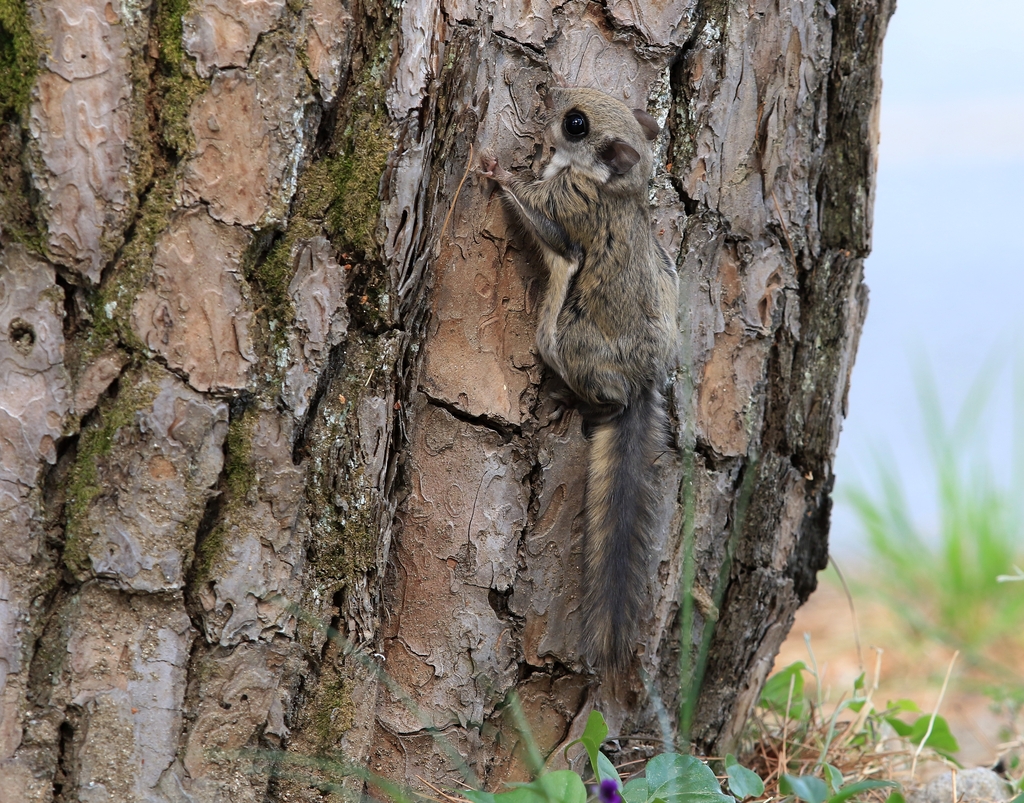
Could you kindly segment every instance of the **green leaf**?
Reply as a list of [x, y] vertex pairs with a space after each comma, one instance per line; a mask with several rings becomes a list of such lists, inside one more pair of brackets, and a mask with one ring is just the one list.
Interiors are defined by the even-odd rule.
[[621, 789], [622, 783], [621, 778], [611, 761], [605, 754], [598, 752], [597, 756], [598, 762], [598, 771], [597, 775], [599, 780], [614, 779]]
[[890, 794], [886, 800], [886, 803], [907, 803], [904, 797], [900, 791], [895, 791]]
[[779, 789], [784, 794], [791, 794], [809, 803], [824, 803], [828, 798], [828, 788], [823, 780], [812, 776], [795, 776], [788, 774], [782, 774], [779, 783]]
[[478, 790], [462, 790], [460, 793], [465, 797], [475, 803], [495, 803], [495, 794]]
[[568, 769], [543, 774], [530, 783], [521, 785], [510, 791], [493, 795], [492, 800], [480, 801], [473, 797], [474, 803], [586, 803], [587, 795], [586, 789], [579, 775]]
[[595, 710], [590, 713], [583, 733], [580, 738], [567, 745], [564, 752], [574, 745], [580, 743], [584, 745], [589, 757], [592, 771], [597, 778], [602, 779], [612, 777], [619, 781], [618, 774], [613, 770], [613, 775], [602, 775], [599, 758], [600, 748], [608, 734], [608, 728], [602, 714]]
[[858, 677], [855, 680], [853, 685], [855, 690], [863, 690], [865, 683], [865, 673], [862, 671]]
[[545, 800], [541, 791], [533, 789], [531, 784], [524, 784], [509, 791], [495, 794], [492, 795], [491, 800], [494, 803], [538, 803]]
[[883, 718], [894, 730], [900, 737], [907, 737], [913, 732], [913, 726], [893, 716], [887, 716]]
[[681, 774], [690, 761], [696, 761], [690, 756], [685, 756], [674, 753], [664, 753], [656, 756], [650, 760], [646, 766], [645, 773], [649, 789], [654, 791], [671, 779]]
[[582, 780], [578, 774], [569, 770], [564, 770], [543, 774], [537, 779], [545, 793], [547, 803], [586, 803], [587, 797], [587, 792]]
[[839, 793], [843, 783], [844, 777], [839, 769], [830, 764], [825, 763], [823, 767], [823, 771], [825, 778], [832, 790], [834, 794]]
[[[936, 716], [925, 746], [944, 754], [951, 754], [959, 751], [959, 745], [949, 728], [947, 721], [942, 716]], [[924, 715], [916, 720], [908, 737], [913, 744], [920, 744], [929, 728], [930, 715]]]
[[912, 700], [906, 698], [902, 698], [895, 701], [890, 701], [888, 704], [888, 711], [921, 713], [921, 710], [917, 704]]
[[638, 778], [630, 781], [623, 786], [620, 793], [625, 803], [647, 803], [648, 799], [648, 786], [646, 778]]
[[727, 756], [727, 773], [729, 789], [740, 801], [748, 797], [760, 797], [764, 792], [764, 784], [761, 778], [754, 772], [736, 763], [733, 756], [733, 763], [729, 764]]
[[874, 789], [887, 788], [898, 788], [898, 784], [891, 781], [873, 780], [869, 779], [858, 782], [845, 787], [840, 792], [829, 799], [827, 803], [842, 803], [852, 797], [862, 792]]
[[595, 710], [590, 713], [588, 720], [583, 733], [580, 739], [586, 746], [592, 746], [595, 750], [600, 748], [608, 734], [608, 728], [602, 714]]
[[[799, 719], [804, 711], [804, 684], [802, 672], [808, 667], [802, 662], [796, 662], [786, 667], [768, 679], [762, 692], [760, 705], [771, 710], [780, 715]], [[786, 708], [792, 686], [792, 696], [788, 712]]]
[[648, 787], [648, 803], [652, 803], [656, 799], [669, 803], [734, 803], [733, 797], [723, 794], [717, 779], [711, 769], [693, 756], [670, 753], [665, 753], [655, 757], [648, 762], [645, 773]]

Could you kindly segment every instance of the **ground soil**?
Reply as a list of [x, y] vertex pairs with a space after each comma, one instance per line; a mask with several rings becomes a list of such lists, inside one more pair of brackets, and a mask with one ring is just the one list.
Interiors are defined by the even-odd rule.
[[[806, 635], [821, 675], [825, 698], [833, 707], [843, 693], [848, 697], [859, 674], [866, 670], [868, 683], [873, 682], [880, 649], [881, 653], [879, 687], [873, 698], [877, 706], [892, 700], [910, 698], [927, 714], [935, 708], [954, 650], [946, 645], [914, 637], [893, 612], [867, 592], [855, 592], [854, 600], [861, 650], [858, 656], [856, 630], [848, 599], [838, 582], [826, 579], [798, 612], [788, 640], [783, 644], [776, 660], [775, 671], [798, 660], [810, 664]], [[961, 656], [953, 666], [950, 683], [938, 711], [946, 718], [962, 749], [957, 757], [964, 766], [992, 766], [999, 757], [1015, 750], [1006, 744], [1023, 736], [1020, 713], [1007, 704], [999, 705], [993, 698], [991, 678]], [[994, 645], [992, 658], [1008, 666], [1024, 667], [1019, 645]]]

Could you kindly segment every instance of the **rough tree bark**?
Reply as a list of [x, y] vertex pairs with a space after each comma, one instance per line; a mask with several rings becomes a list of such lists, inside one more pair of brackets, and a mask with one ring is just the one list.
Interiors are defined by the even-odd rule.
[[[624, 0], [549, 2], [292, 0], [0, 0], [0, 527], [0, 799], [15, 801], [233, 801], [321, 799], [304, 769], [238, 749], [285, 749], [294, 757], [334, 751], [400, 782], [457, 783], [463, 761], [488, 788], [524, 774], [516, 731], [505, 714], [514, 690], [539, 747], [554, 760], [596, 706], [620, 735], [678, 727], [703, 752], [734, 744], [781, 642], [826, 560], [833, 459], [866, 298], [861, 266], [869, 248], [881, 43], [894, 0]], [[471, 172], [481, 148], [492, 148], [509, 167], [540, 164], [540, 88], [552, 82], [600, 87], [665, 121], [652, 188], [659, 232], [681, 274], [680, 356], [670, 395], [675, 443], [664, 459], [664, 520], [638, 662], [625, 677], [602, 680], [577, 656], [584, 443], [575, 414], [553, 419], [531, 333], [542, 278], [491, 189]]]

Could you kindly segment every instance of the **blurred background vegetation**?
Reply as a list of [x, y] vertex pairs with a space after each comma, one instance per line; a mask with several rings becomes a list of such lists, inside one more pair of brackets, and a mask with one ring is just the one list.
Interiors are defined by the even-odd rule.
[[857, 635], [838, 576], [830, 569], [810, 604], [802, 611], [775, 668], [809, 657], [803, 634], [809, 632], [824, 686], [844, 689], [876, 659], [871, 647], [882, 648], [882, 691], [929, 706], [935, 703], [953, 651], [960, 651], [942, 707], [962, 745], [964, 763], [992, 763], [998, 754], [1019, 755], [1024, 735], [1024, 465], [1024, 325], [1020, 311], [1024, 290], [1024, 254], [1017, 244], [1024, 206], [1024, 4], [1017, 0], [979, 0], [967, 7], [949, 0], [900, 0], [885, 42], [880, 151], [873, 250], [865, 268], [871, 303], [852, 379], [849, 409], [836, 462], [837, 490], [830, 548], [851, 589], [859, 627]]

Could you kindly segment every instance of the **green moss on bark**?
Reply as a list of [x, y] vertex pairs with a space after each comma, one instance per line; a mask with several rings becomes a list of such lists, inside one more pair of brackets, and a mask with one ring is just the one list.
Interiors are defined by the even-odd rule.
[[30, 199], [30, 185], [28, 176], [21, 161], [22, 143], [22, 132], [19, 122], [0, 122], [0, 227], [5, 241], [14, 241], [39, 254], [45, 254], [44, 241]]
[[0, 0], [0, 121], [11, 115], [21, 115], [28, 107], [31, 89], [38, 68], [38, 52], [31, 34], [26, 5], [22, 0]]
[[[336, 378], [323, 396], [316, 423], [311, 436], [310, 473], [307, 486], [313, 536], [313, 545], [310, 561], [316, 591], [323, 598], [329, 599], [339, 588], [354, 587], [359, 578], [377, 565], [382, 501], [374, 478], [367, 477], [359, 446], [359, 421], [351, 413], [354, 405], [373, 379], [386, 383], [399, 349], [400, 337], [392, 334], [350, 341], [346, 354], [344, 374]], [[346, 501], [338, 505], [336, 488], [344, 488]]]
[[293, 252], [296, 243], [326, 233], [340, 248], [374, 259], [377, 255], [376, 230], [380, 212], [380, 183], [394, 143], [384, 111], [380, 109], [360, 114], [345, 132], [345, 144], [340, 154], [327, 157], [311, 164], [299, 178], [295, 201], [286, 231], [274, 244], [263, 260], [253, 259], [245, 277], [254, 284], [270, 317], [284, 324], [289, 324], [293, 317], [289, 286], [295, 271]]
[[310, 707], [313, 730], [318, 748], [322, 751], [336, 750], [342, 736], [354, 725], [354, 708], [352, 700], [350, 682], [339, 675], [332, 666], [325, 670], [320, 679], [313, 703]]
[[213, 568], [218, 558], [223, 552], [225, 541], [225, 527], [223, 523], [219, 523], [208, 533], [202, 539], [197, 546], [195, 554], [190, 585], [202, 584], [208, 582], [213, 576]]
[[100, 287], [87, 290], [88, 306], [92, 316], [92, 324], [83, 340], [70, 343], [65, 361], [73, 374], [82, 366], [117, 343], [136, 353], [144, 353], [146, 348], [133, 332], [131, 325], [131, 312], [134, 301], [152, 272], [155, 244], [167, 226], [168, 215], [173, 205], [173, 176], [168, 175], [161, 178], [150, 190], [143, 202], [135, 222], [132, 236], [126, 243], [112, 275]]
[[212, 578], [214, 566], [224, 550], [230, 527], [233, 531], [238, 523], [247, 528], [251, 519], [244, 515], [250, 493], [258, 485], [258, 476], [252, 461], [252, 430], [256, 422], [257, 412], [253, 409], [249, 409], [230, 421], [227, 437], [224, 473], [225, 501], [217, 524], [197, 544], [193, 567], [191, 584], [202, 584]]
[[344, 246], [367, 256], [376, 256], [378, 245], [376, 231], [380, 210], [380, 183], [394, 142], [384, 111], [378, 107], [372, 111], [357, 115], [345, 133], [346, 148], [330, 165], [335, 200], [331, 205], [328, 221], [331, 232], [339, 238]]
[[44, 253], [44, 243], [29, 197], [29, 181], [21, 162], [22, 140], [22, 126], [27, 118], [31, 90], [38, 68], [38, 50], [32, 37], [25, 3], [21, 0], [0, 0], [0, 227], [5, 239], [13, 240], [38, 253]]
[[225, 468], [225, 476], [227, 488], [230, 495], [230, 503], [237, 504], [242, 503], [251, 489], [255, 487], [257, 482], [256, 470], [252, 464], [252, 430], [256, 417], [255, 411], [248, 409], [245, 413], [231, 421], [227, 436], [227, 452]]
[[159, 0], [154, 20], [154, 34], [159, 56], [157, 68], [154, 78], [156, 110], [160, 125], [160, 135], [167, 147], [180, 157], [194, 150], [195, 142], [188, 120], [189, 113], [196, 97], [206, 89], [207, 83], [197, 76], [192, 61], [185, 52], [182, 40], [183, 34], [183, 19], [189, 10], [190, 0]]
[[[248, 266], [245, 271], [246, 279], [254, 284], [270, 317], [284, 324], [291, 323], [294, 315], [289, 289], [295, 270], [292, 252], [296, 243], [322, 234], [327, 211], [335, 199], [335, 186], [331, 179], [332, 159], [326, 159], [311, 164], [299, 177], [295, 200], [287, 229], [271, 248], [263, 260], [247, 260]], [[283, 333], [283, 326], [277, 329]]]
[[158, 390], [154, 368], [128, 374], [123, 378], [117, 396], [100, 404], [97, 418], [83, 429], [79, 440], [77, 454], [70, 474], [65, 512], [66, 518], [66, 539], [64, 553], [64, 563], [77, 577], [87, 572], [89, 560], [88, 552], [94, 534], [87, 531], [87, 515], [92, 501], [105, 491], [98, 467], [112, 450], [119, 433], [125, 427], [134, 426], [137, 413], [151, 406]]

